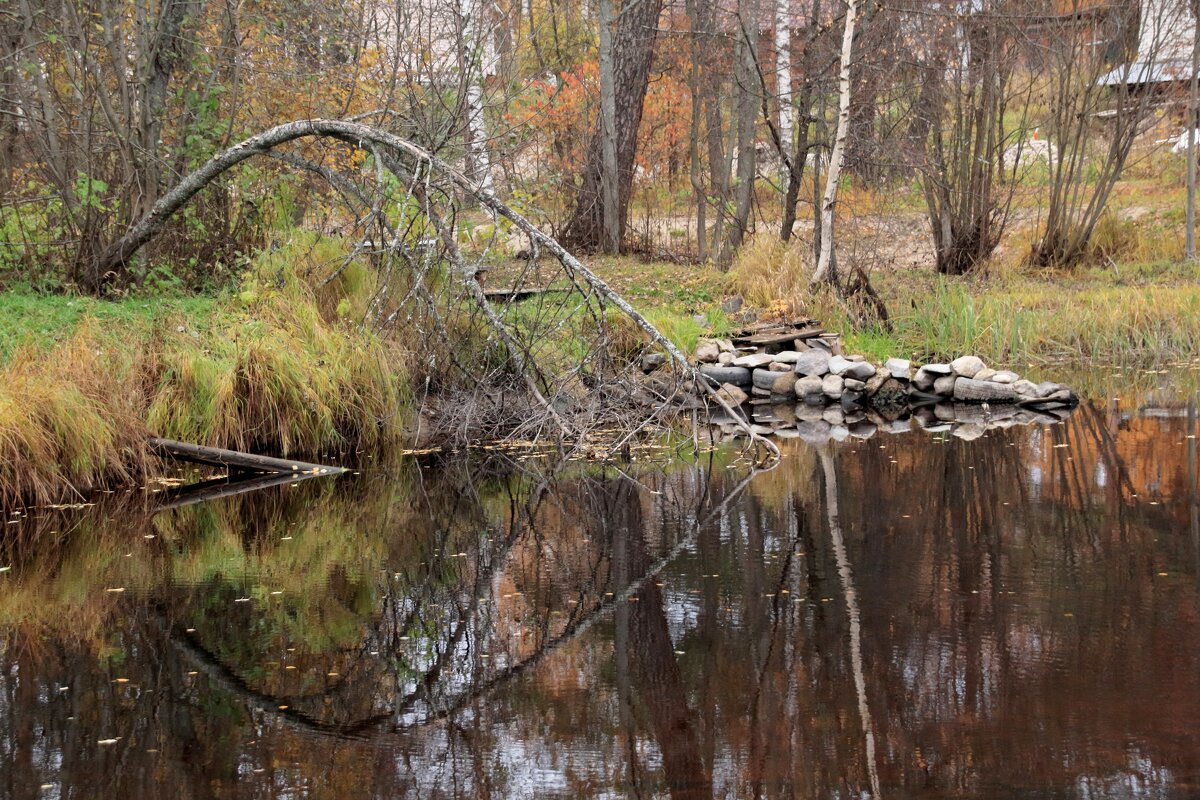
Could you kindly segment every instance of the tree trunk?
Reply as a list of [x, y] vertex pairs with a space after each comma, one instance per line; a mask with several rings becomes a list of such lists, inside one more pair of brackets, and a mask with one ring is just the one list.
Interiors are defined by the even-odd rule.
[[838, 122], [826, 177], [826, 184], [822, 202], [821, 227], [821, 247], [816, 270], [811, 280], [812, 284], [826, 282], [837, 286], [834, 246], [834, 217], [838, 192], [838, 184], [843, 166], [848, 128], [850, 123], [851, 73], [852, 48], [859, 0], [848, 0], [840, 60], [839, 83], [839, 109]]
[[[662, 0], [637, 0], [626, 5], [619, 14], [616, 35], [613, 42], [615, 121], [614, 128], [617, 148], [618, 197], [617, 210], [619, 235], [623, 237], [632, 185], [637, 138], [653, 57]], [[575, 208], [560, 237], [569, 246], [584, 250], [597, 250], [601, 245], [604, 214], [604, 201], [602, 185], [603, 159], [603, 134], [598, 129], [592, 137]]]
[[491, 38], [482, 21], [483, 5], [475, 0], [462, 0], [460, 7], [461, 22], [460, 65], [466, 85], [464, 111], [467, 117], [466, 135], [473, 176], [479, 185], [480, 191], [489, 195], [494, 193], [494, 184], [489, 152], [487, 128], [484, 116], [483, 82], [487, 76], [494, 73], [495, 65], [494, 49], [487, 44]]
[[[779, 133], [782, 149], [792, 152], [795, 109], [792, 94], [791, 55], [791, 13], [789, 0], [775, 0], [775, 36], [778, 115]], [[784, 165], [780, 180], [790, 181], [792, 171]]]
[[734, 190], [734, 220], [719, 258], [719, 266], [726, 270], [732, 263], [734, 255], [745, 239], [748, 232], [757, 171], [755, 152], [755, 134], [757, 125], [759, 102], [755, 92], [759, 84], [757, 68], [758, 17], [759, 7], [758, 0], [739, 0], [739, 23], [738, 56], [736, 73], [737, 109], [737, 180]]
[[614, 21], [613, 0], [600, 0], [599, 19], [600, 124], [599, 129], [602, 154], [600, 178], [601, 185], [602, 223], [601, 245], [604, 252], [615, 255], [619, 252], [622, 235], [620, 226], [623, 214], [620, 205], [618, 175], [616, 100], [612, 25]]
[[1187, 174], [1186, 243], [1185, 248], [1187, 261], [1196, 261], [1195, 227], [1196, 217], [1196, 130], [1198, 119], [1198, 100], [1200, 100], [1200, 2], [1193, 0], [1188, 4], [1192, 15], [1193, 33], [1191, 74], [1189, 85], [1189, 97], [1186, 128], [1188, 169]]
[[707, 194], [701, 174], [700, 133], [703, 114], [700, 67], [703, 49], [701, 38], [703, 28], [698, 0], [686, 0], [686, 11], [689, 19], [690, 33], [690, 50], [689, 89], [691, 96], [691, 118], [689, 132], [689, 173], [696, 209], [697, 258], [702, 262], [707, 260], [706, 236], [707, 232]]

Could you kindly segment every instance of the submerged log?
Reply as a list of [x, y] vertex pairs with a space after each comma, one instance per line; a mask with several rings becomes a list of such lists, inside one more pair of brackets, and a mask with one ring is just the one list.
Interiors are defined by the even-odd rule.
[[151, 438], [148, 443], [152, 452], [159, 456], [212, 466], [228, 468], [232, 471], [298, 475], [338, 474], [344, 472], [343, 468], [269, 457], [157, 438]]

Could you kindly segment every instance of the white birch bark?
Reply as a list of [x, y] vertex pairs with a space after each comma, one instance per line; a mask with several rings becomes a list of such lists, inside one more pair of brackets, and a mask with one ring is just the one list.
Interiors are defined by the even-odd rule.
[[490, 195], [494, 194], [494, 185], [488, 147], [488, 137], [484, 112], [484, 100], [483, 83], [486, 77], [495, 72], [495, 49], [483, 23], [483, 16], [486, 0], [461, 0], [460, 9], [462, 20], [462, 68], [466, 83], [465, 100], [465, 112], [467, 116], [467, 144], [471, 161], [471, 170], [481, 192]]
[[[789, 153], [793, 150], [794, 109], [791, 64], [791, 17], [790, 0], [775, 0], [775, 38], [779, 134], [784, 150]], [[786, 181], [789, 177], [786, 165], [781, 167], [781, 180]]]
[[1187, 180], [1185, 256], [1188, 261], [1197, 261], [1195, 234], [1196, 214], [1196, 132], [1198, 112], [1200, 105], [1200, 15], [1196, 14], [1200, 4], [1195, 0], [1189, 0], [1188, 9], [1192, 17], [1193, 34], [1187, 120], [1184, 132], [1187, 137]]
[[834, 216], [837, 200], [839, 182], [844, 160], [844, 154], [850, 119], [851, 82], [850, 75], [853, 41], [858, 9], [858, 0], [847, 0], [845, 23], [840, 59], [839, 82], [839, 108], [838, 121], [826, 176], [826, 183], [822, 201], [821, 244], [817, 267], [810, 283], [831, 282], [837, 280], [833, 269], [834, 253]]

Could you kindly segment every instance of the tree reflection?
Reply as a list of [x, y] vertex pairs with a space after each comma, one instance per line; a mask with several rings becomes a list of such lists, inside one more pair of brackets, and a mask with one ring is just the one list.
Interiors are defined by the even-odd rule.
[[1190, 732], [1200, 707], [1200, 538], [1195, 403], [1172, 416], [1137, 417], [1117, 407], [1085, 408], [1061, 426], [995, 430], [972, 442], [920, 432], [815, 448], [789, 444], [782, 467], [752, 478], [721, 454], [671, 466], [552, 464], [506, 456], [418, 465], [335, 483], [312, 482], [170, 510], [151, 519], [132, 506], [34, 514], [0, 549], [4, 590], [0, 595], [0, 796], [33, 797], [43, 783], [62, 796], [371, 797], [607, 796], [740, 797], [1067, 794], [1099, 797], [1188, 790], [1200, 780], [1200, 747]]

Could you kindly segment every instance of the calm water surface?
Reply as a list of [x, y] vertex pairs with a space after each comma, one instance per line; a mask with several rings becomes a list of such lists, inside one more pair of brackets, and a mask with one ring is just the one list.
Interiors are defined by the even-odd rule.
[[485, 453], [299, 484], [152, 514], [145, 501], [113, 496], [97, 507], [6, 518], [0, 572], [0, 798], [792, 797], [815, 798], [962, 797], [1179, 798], [1200, 796], [1200, 525], [1197, 520], [1196, 422], [1178, 402], [1147, 411], [1106, 403], [1084, 407], [1062, 425], [995, 430], [975, 441], [917, 431], [819, 447], [789, 440], [782, 467], [750, 479], [733, 452], [621, 470], [571, 463], [549, 475], [538, 462]]

